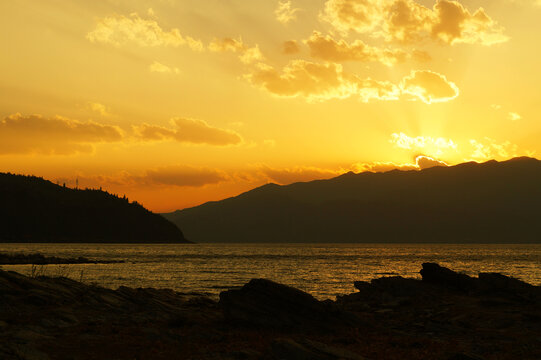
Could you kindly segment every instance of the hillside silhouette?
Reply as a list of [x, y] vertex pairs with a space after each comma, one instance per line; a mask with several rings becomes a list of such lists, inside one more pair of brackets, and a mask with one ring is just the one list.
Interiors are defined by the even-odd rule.
[[327, 180], [320, 180], [283, 186], [268, 184], [235, 197], [163, 215], [182, 228], [187, 237], [196, 242], [297, 242], [340, 243], [344, 242], [375, 243], [383, 242], [408, 243], [541, 243], [541, 160], [523, 157], [501, 162], [492, 160], [482, 164], [471, 162], [449, 167], [435, 167], [417, 171], [403, 171], [395, 170], [383, 173], [349, 173]]
[[103, 191], [91, 189], [79, 190], [60, 186], [38, 177], [0, 173], [0, 242], [19, 242], [124, 243], [179, 243], [188, 242], [176, 226], [162, 217], [149, 211], [139, 204]]

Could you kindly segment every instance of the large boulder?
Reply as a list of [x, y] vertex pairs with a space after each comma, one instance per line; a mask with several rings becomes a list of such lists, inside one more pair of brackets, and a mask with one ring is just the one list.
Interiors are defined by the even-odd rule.
[[261, 327], [287, 329], [306, 329], [315, 330], [328, 329], [336, 325], [342, 325], [351, 320], [330, 301], [319, 301], [309, 294], [297, 289], [265, 279], [253, 279], [241, 288], [221, 292], [219, 303], [227, 320]]
[[468, 291], [473, 290], [476, 286], [475, 279], [474, 279], [467, 275], [458, 273], [435, 263], [423, 263], [420, 272], [423, 282], [429, 283], [456, 290]]

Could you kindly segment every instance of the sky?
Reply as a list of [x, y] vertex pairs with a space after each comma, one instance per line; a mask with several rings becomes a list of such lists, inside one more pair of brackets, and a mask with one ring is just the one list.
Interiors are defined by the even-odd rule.
[[19, 0], [0, 2], [0, 171], [34, 175], [72, 187], [103, 189], [139, 202], [154, 212], [167, 212], [229, 197], [270, 182], [282, 184], [328, 178], [352, 171], [417, 170], [436, 165], [452, 165], [468, 161], [503, 160], [518, 156], [538, 157], [541, 152], [541, 120], [539, 116], [541, 0], [446, 1], [398, 0], [75, 0]]

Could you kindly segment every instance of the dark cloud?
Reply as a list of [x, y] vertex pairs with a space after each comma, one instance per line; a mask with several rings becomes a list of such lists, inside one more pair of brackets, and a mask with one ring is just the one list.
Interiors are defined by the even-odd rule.
[[222, 129], [210, 126], [204, 121], [195, 119], [177, 118], [172, 118], [171, 123], [176, 127], [172, 129], [155, 125], [145, 124], [134, 127], [137, 135], [141, 140], [150, 141], [173, 140], [180, 142], [198, 144], [205, 144], [221, 146], [240, 144], [242, 141], [241, 135], [231, 130]]
[[116, 142], [123, 139], [123, 135], [120, 129], [116, 126], [100, 124], [95, 122], [83, 122], [60, 117], [47, 118], [40, 115], [29, 115], [13, 114], [0, 121], [0, 154], [27, 154], [31, 153], [50, 154], [72, 154], [82, 152], [93, 152], [93, 143]]
[[285, 54], [289, 55], [292, 54], [296, 54], [300, 52], [300, 47], [297, 41], [293, 40], [289, 40], [291, 41], [285, 41], [282, 46], [282, 53]]
[[296, 182], [304, 182], [319, 179], [328, 179], [340, 175], [344, 171], [339, 171], [314, 167], [305, 167], [283, 168], [273, 168], [266, 166], [261, 166], [259, 170], [263, 175], [265, 177], [271, 181], [280, 184], [288, 184]]
[[[111, 186], [109, 185], [133, 187], [154, 185], [163, 186], [192, 187], [198, 187], [215, 184], [228, 180], [229, 176], [224, 172], [217, 169], [206, 167], [199, 167], [184, 165], [176, 165], [172, 166], [166, 166], [148, 170], [139, 175], [124, 171], [113, 175], [97, 175], [93, 176], [79, 175], [78, 178], [81, 185], [90, 187]], [[60, 181], [68, 183], [74, 183], [69, 179], [59, 179]]]

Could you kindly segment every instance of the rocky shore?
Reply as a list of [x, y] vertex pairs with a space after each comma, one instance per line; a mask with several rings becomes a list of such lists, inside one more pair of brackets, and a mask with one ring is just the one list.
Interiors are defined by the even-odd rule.
[[319, 301], [302, 291], [264, 279], [253, 279], [242, 287], [222, 292], [218, 301], [193, 293], [181, 293], [163, 289], [135, 289], [124, 287], [114, 290], [86, 284], [65, 278], [28, 277], [12, 272], [0, 271], [0, 359], [332, 359], [443, 359], [447, 360], [502, 359], [541, 359], [541, 288], [498, 274], [481, 273], [478, 277], [470, 277], [427, 262], [421, 269], [422, 280], [388, 277], [355, 283], [357, 292], [339, 297], [335, 300]]
[[96, 260], [83, 257], [71, 258], [50, 257], [37, 253], [33, 254], [11, 253], [0, 253], [0, 265], [18, 265], [31, 264], [35, 265], [66, 264], [99, 264], [122, 263], [125, 261], [119, 260]]

